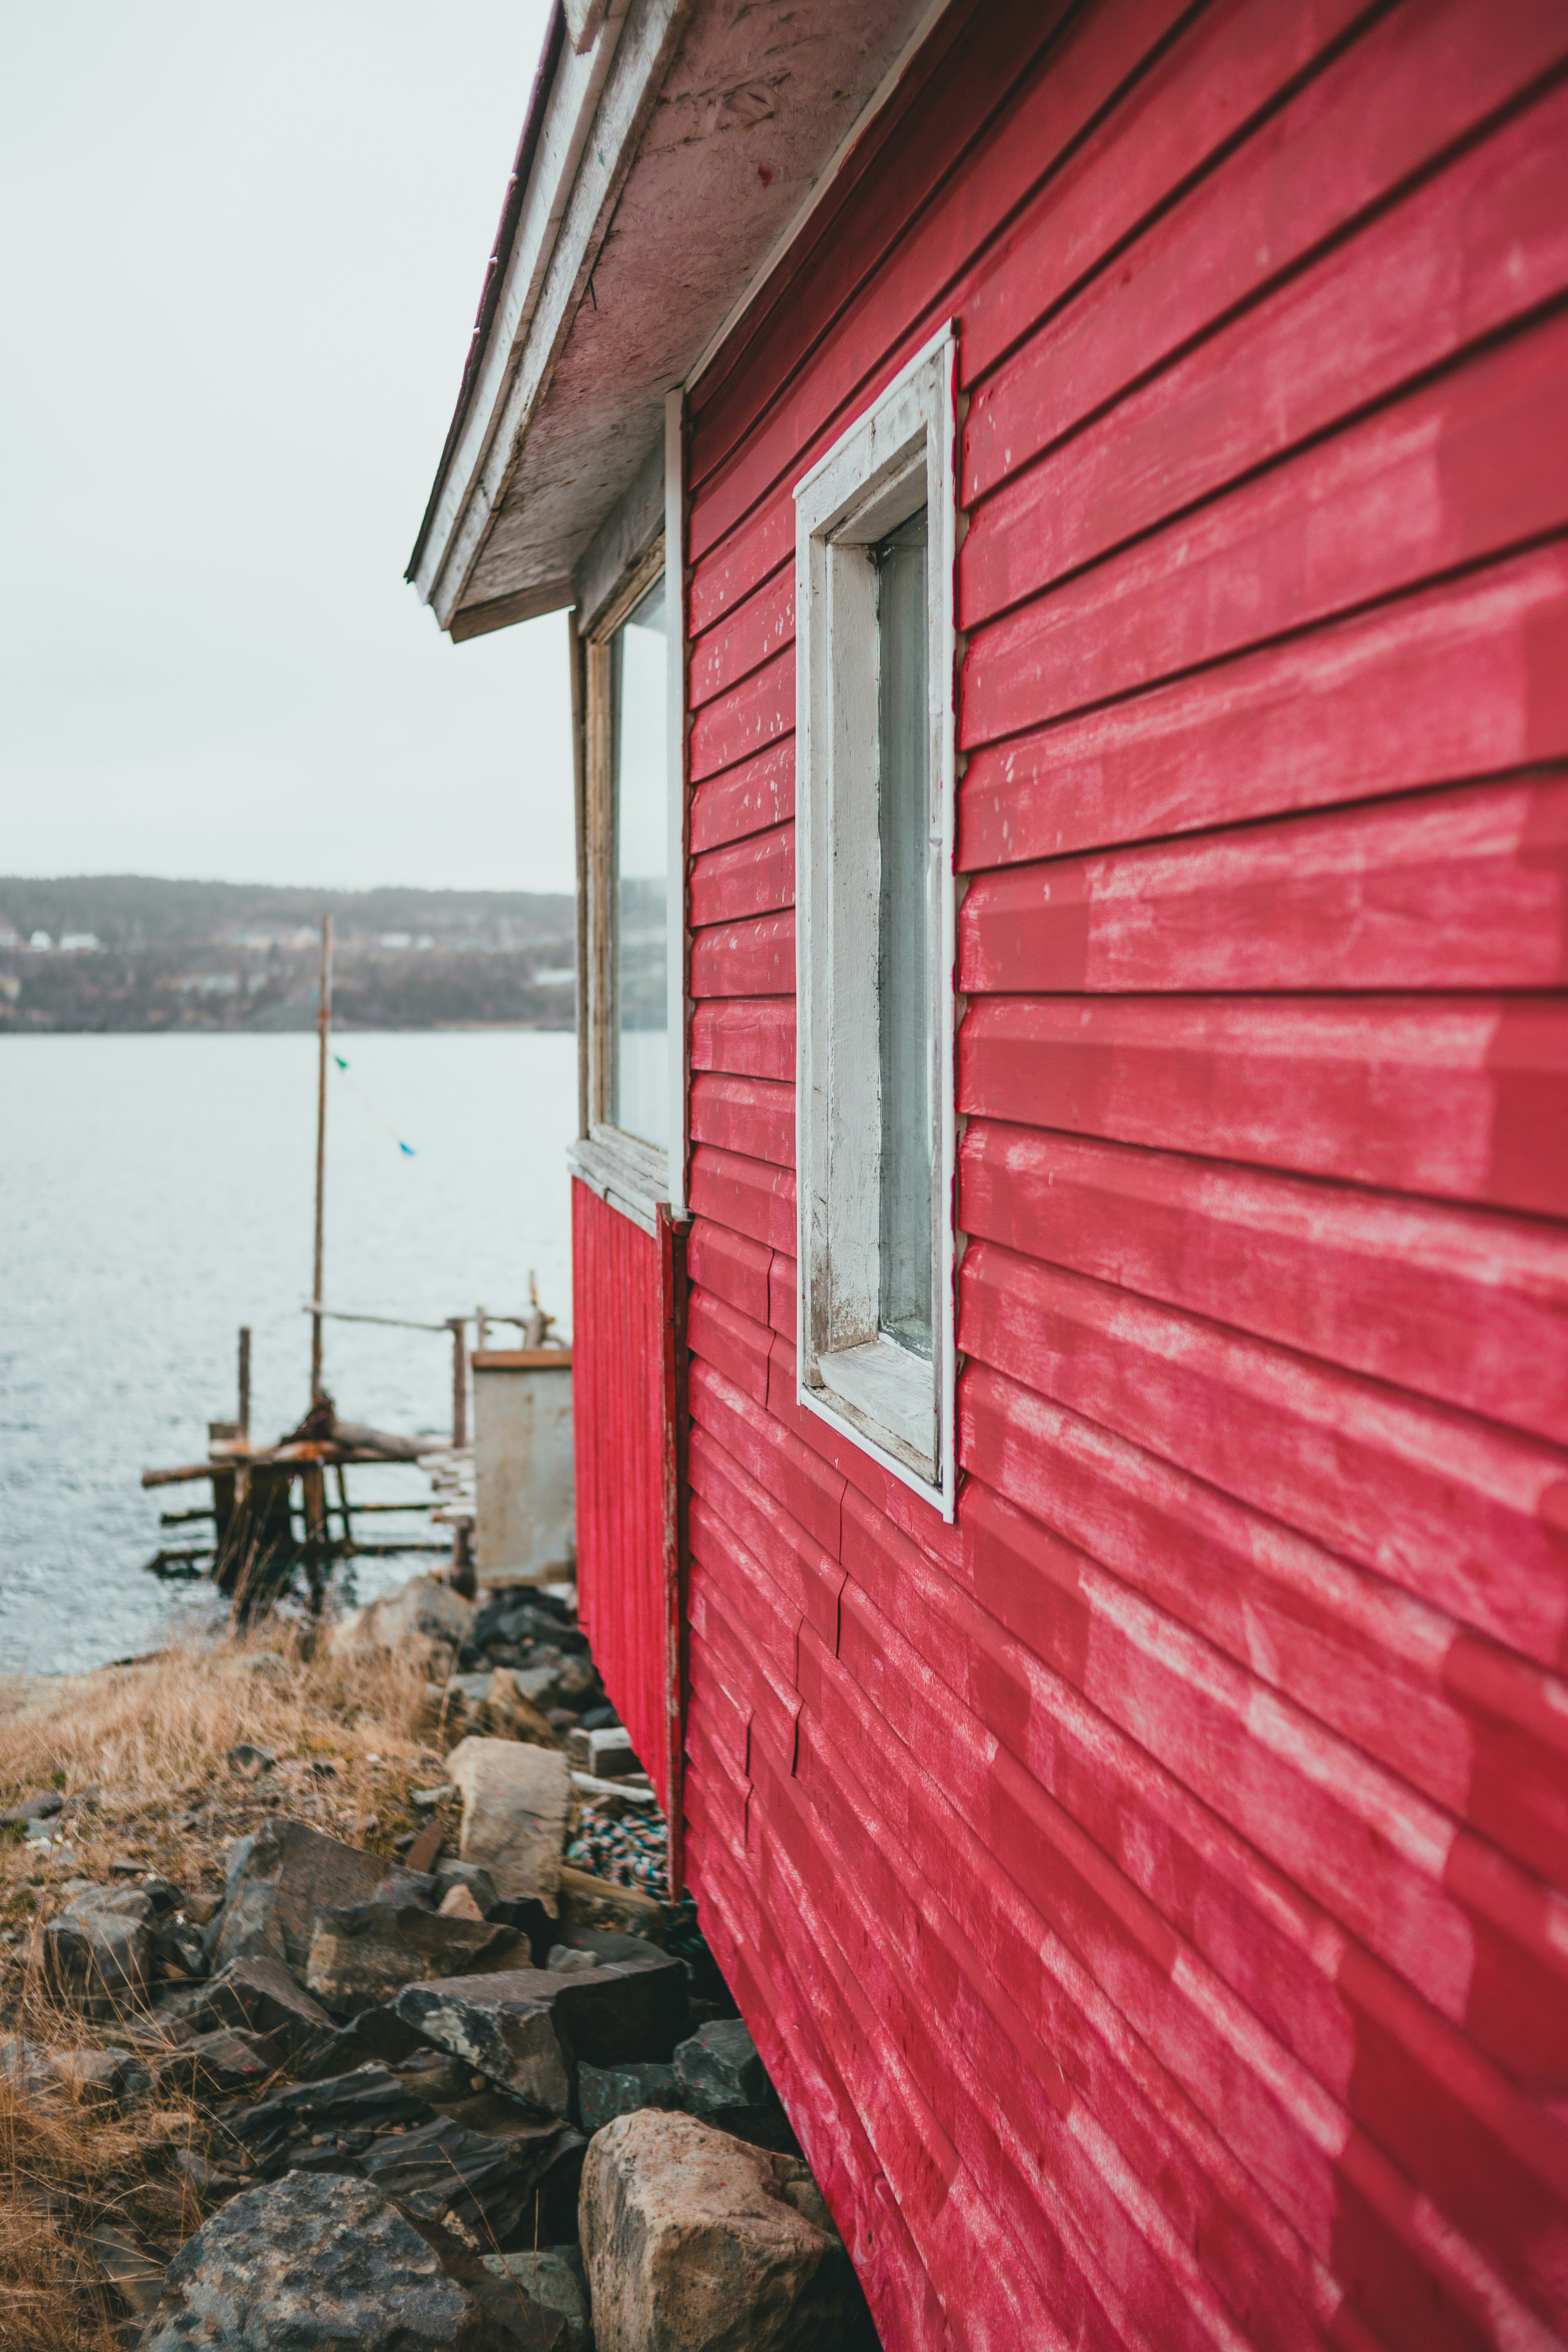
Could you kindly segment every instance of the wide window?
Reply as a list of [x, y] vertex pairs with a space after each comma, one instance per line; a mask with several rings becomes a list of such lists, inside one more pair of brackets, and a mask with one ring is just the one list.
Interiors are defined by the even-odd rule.
[[797, 488], [797, 1123], [799, 1215], [799, 1392], [802, 1402], [848, 1433], [951, 1516], [952, 1506], [952, 782], [953, 344], [945, 332], [906, 370]]

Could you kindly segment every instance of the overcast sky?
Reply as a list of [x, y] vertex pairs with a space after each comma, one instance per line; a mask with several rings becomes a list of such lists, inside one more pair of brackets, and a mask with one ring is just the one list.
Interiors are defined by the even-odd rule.
[[547, 0], [278, 0], [263, 10], [224, 0], [8, 0], [0, 8], [0, 445], [5, 543], [0, 613], [0, 871], [44, 874], [121, 871], [352, 887], [392, 884], [568, 889], [573, 875], [564, 619], [558, 614], [453, 648], [401, 578], [440, 452], [542, 37]]

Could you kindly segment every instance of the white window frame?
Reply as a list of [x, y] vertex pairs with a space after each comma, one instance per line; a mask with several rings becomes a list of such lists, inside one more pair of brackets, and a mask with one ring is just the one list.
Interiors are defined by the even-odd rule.
[[[953, 869], [955, 755], [956, 344], [951, 323], [933, 337], [796, 487], [797, 1166], [797, 1400], [952, 1519], [954, 1513], [954, 1158], [955, 893]], [[929, 1363], [878, 1332], [879, 1150], [878, 710], [879, 637], [875, 571], [867, 552], [923, 503], [928, 510], [927, 673], [933, 875], [931, 976], [935, 1069], [932, 1358]]]

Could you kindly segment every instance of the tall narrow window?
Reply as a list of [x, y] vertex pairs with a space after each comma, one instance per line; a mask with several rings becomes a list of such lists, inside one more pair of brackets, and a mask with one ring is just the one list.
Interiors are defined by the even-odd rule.
[[952, 872], [954, 462], [953, 343], [945, 331], [915, 360], [796, 488], [796, 1083], [800, 1400], [952, 1516], [956, 1490], [953, 1449], [952, 1031], [954, 898]]
[[667, 720], [668, 670], [664, 587], [662, 582], [643, 599], [612, 640], [613, 814], [615, 898], [611, 982], [613, 1042], [608, 1112], [611, 1125], [647, 1143], [663, 1147], [668, 1143], [667, 888], [668, 847]]
[[932, 1350], [933, 1099], [931, 940], [931, 866], [927, 671], [927, 513], [923, 506], [874, 551], [878, 575], [879, 941], [878, 979], [880, 1119], [879, 1328], [900, 1345], [929, 1359]]

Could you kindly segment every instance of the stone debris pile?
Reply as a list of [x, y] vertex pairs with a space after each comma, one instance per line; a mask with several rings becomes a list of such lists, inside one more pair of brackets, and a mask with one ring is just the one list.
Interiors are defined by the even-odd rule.
[[606, 1702], [577, 1708], [600, 1687], [564, 1593], [499, 1595], [478, 1611], [424, 1578], [348, 1622], [347, 1639], [428, 1643], [453, 1739], [427, 1816], [395, 1860], [331, 1836], [279, 1809], [234, 1843], [222, 1900], [203, 1906], [166, 1881], [78, 1888], [37, 1933], [35, 1965], [52, 1999], [95, 2021], [108, 2050], [47, 2053], [20, 2034], [0, 2043], [0, 2072], [37, 2097], [68, 2091], [134, 2113], [171, 2088], [195, 2097], [209, 2126], [208, 2151], [181, 2158], [207, 2216], [165, 2269], [128, 2241], [116, 2277], [127, 2312], [121, 2340], [144, 2351], [277, 2352], [307, 2340], [390, 2352], [516, 2346], [535, 2352], [855, 2352], [876, 2342], [850, 2266], [754, 2047], [685, 1907], [653, 1899], [649, 1881], [595, 1871], [606, 1828], [662, 1843], [663, 1827], [636, 1756]]

